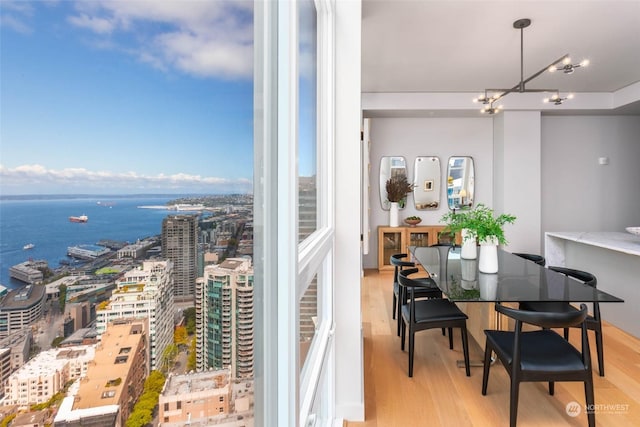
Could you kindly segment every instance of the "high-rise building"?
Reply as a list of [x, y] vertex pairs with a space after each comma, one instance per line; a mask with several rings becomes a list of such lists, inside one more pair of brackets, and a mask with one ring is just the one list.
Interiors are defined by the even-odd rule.
[[232, 378], [247, 378], [253, 376], [254, 360], [254, 291], [253, 287], [254, 281], [253, 268], [249, 258], [228, 258], [220, 264], [205, 267], [204, 280], [199, 281], [196, 296], [197, 370], [230, 368]]
[[99, 304], [96, 313], [96, 330], [98, 334], [102, 334], [106, 331], [108, 323], [118, 319], [131, 319], [148, 318], [149, 326], [150, 369], [159, 369], [163, 354], [168, 345], [173, 343], [174, 319], [174, 305], [172, 265], [171, 261], [145, 261], [142, 266], [129, 271], [118, 281], [116, 289], [109, 300]]
[[197, 272], [198, 215], [169, 215], [163, 220], [162, 227], [162, 257], [171, 260], [174, 266], [174, 294], [177, 300], [194, 300]]
[[54, 427], [111, 426], [124, 426], [132, 411], [135, 403], [142, 393], [145, 379], [148, 374], [147, 331], [148, 323], [146, 319], [134, 319], [132, 320], [120, 320], [109, 324], [100, 344], [96, 345], [86, 370], [82, 372], [81, 380], [71, 385], [67, 395], [59, 407], [54, 420]]

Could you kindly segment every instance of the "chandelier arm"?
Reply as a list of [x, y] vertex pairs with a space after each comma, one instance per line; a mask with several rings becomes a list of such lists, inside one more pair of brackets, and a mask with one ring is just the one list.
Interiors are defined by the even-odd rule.
[[522, 81], [523, 86], [530, 81], [542, 74], [550, 68], [550, 67], [555, 66], [559, 63], [563, 61], [570, 56], [568, 55], [570, 54], [565, 54], [557, 60], [553, 62], [546, 67], [542, 69], [536, 73], [526, 79], [526, 80]]

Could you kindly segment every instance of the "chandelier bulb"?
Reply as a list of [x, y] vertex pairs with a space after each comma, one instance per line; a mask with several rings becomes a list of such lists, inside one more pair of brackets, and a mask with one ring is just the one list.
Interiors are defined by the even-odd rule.
[[589, 65], [590, 61], [587, 59], [583, 59], [585, 60], [581, 61], [579, 65], [583, 67], [585, 67]]
[[563, 64], [567, 65], [571, 63], [571, 61], [570, 57], [566, 57], [562, 62], [563, 62]]

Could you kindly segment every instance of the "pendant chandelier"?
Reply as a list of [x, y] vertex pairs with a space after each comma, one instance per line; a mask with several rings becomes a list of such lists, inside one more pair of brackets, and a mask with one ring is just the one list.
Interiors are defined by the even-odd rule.
[[485, 89], [483, 93], [473, 101], [484, 104], [481, 113], [491, 114], [495, 114], [502, 110], [502, 105], [496, 102], [512, 93], [542, 92], [553, 93], [550, 97], [544, 99], [544, 102], [556, 105], [560, 105], [565, 101], [573, 98], [573, 93], [562, 97], [558, 89], [527, 89], [525, 85], [545, 72], [561, 72], [565, 74], [571, 74], [578, 68], [587, 66], [590, 61], [584, 60], [577, 64], [572, 64], [568, 53], [564, 55], [544, 68], [525, 79], [524, 76], [523, 30], [531, 24], [531, 20], [526, 18], [516, 20], [513, 24], [513, 27], [520, 30], [520, 80], [517, 84], [510, 88]]

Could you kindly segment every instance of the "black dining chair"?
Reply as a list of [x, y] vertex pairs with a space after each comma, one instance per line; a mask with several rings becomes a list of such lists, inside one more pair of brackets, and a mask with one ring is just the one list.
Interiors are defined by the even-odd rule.
[[400, 271], [398, 277], [400, 287], [406, 291], [408, 298], [401, 306], [401, 318], [402, 322], [401, 333], [401, 350], [404, 352], [406, 331], [408, 326], [409, 343], [408, 356], [408, 376], [413, 377], [413, 370], [415, 339], [415, 333], [424, 330], [438, 328], [449, 328], [449, 340], [450, 348], [453, 348], [452, 328], [460, 328], [461, 332], [466, 375], [470, 377], [468, 338], [466, 324], [467, 316], [452, 302], [445, 298], [417, 299], [414, 294], [416, 290], [422, 287], [423, 281], [410, 278], [411, 274], [418, 272], [418, 268], [408, 268]]
[[[604, 363], [602, 326], [600, 310], [598, 302], [593, 302], [593, 314], [587, 316], [585, 323], [588, 330], [594, 331], [596, 342], [596, 349], [600, 376], [604, 376]], [[550, 302], [524, 302], [520, 303], [520, 308], [524, 310], [535, 311], [551, 311], [560, 312], [577, 311], [576, 307], [568, 302], [552, 301]], [[597, 280], [594, 275], [585, 271], [562, 267], [554, 266], [548, 266], [549, 269], [563, 274], [578, 280], [593, 288], [597, 288]], [[569, 340], [569, 328], [564, 328], [564, 335], [565, 339]]]
[[544, 267], [546, 265], [546, 261], [545, 257], [542, 256], [537, 254], [525, 253], [515, 253], [514, 251], [513, 255], [515, 255], [533, 262], [539, 265]]
[[[404, 298], [406, 301], [406, 295], [402, 295], [402, 290], [398, 283], [398, 276], [400, 271], [407, 268], [415, 268], [415, 263], [407, 260], [408, 254], [402, 253], [391, 255], [390, 262], [394, 267], [393, 298], [392, 305], [393, 307], [392, 318], [397, 320], [397, 335], [400, 336], [401, 330], [401, 302]], [[442, 293], [433, 282], [431, 279], [427, 278], [416, 279], [421, 282], [420, 286], [416, 288], [414, 294], [416, 298], [442, 298]]]
[[[561, 312], [534, 312], [515, 309], [496, 304], [494, 309], [502, 314], [515, 320], [515, 331], [485, 330], [486, 339], [482, 389], [482, 395], [486, 395], [490, 368], [492, 363], [491, 357], [494, 352], [510, 376], [510, 427], [516, 427], [519, 392], [520, 382], [548, 382], [549, 394], [554, 395], [554, 382], [573, 381], [584, 382], [586, 408], [594, 408], [594, 397], [592, 371], [586, 324], [587, 308], [585, 304], [581, 305], [580, 310]], [[582, 328], [581, 351], [550, 328], [565, 328], [574, 326]], [[542, 327], [543, 330], [523, 331], [522, 326], [526, 323]], [[587, 410], [589, 427], [595, 426], [595, 415], [593, 410]]]

